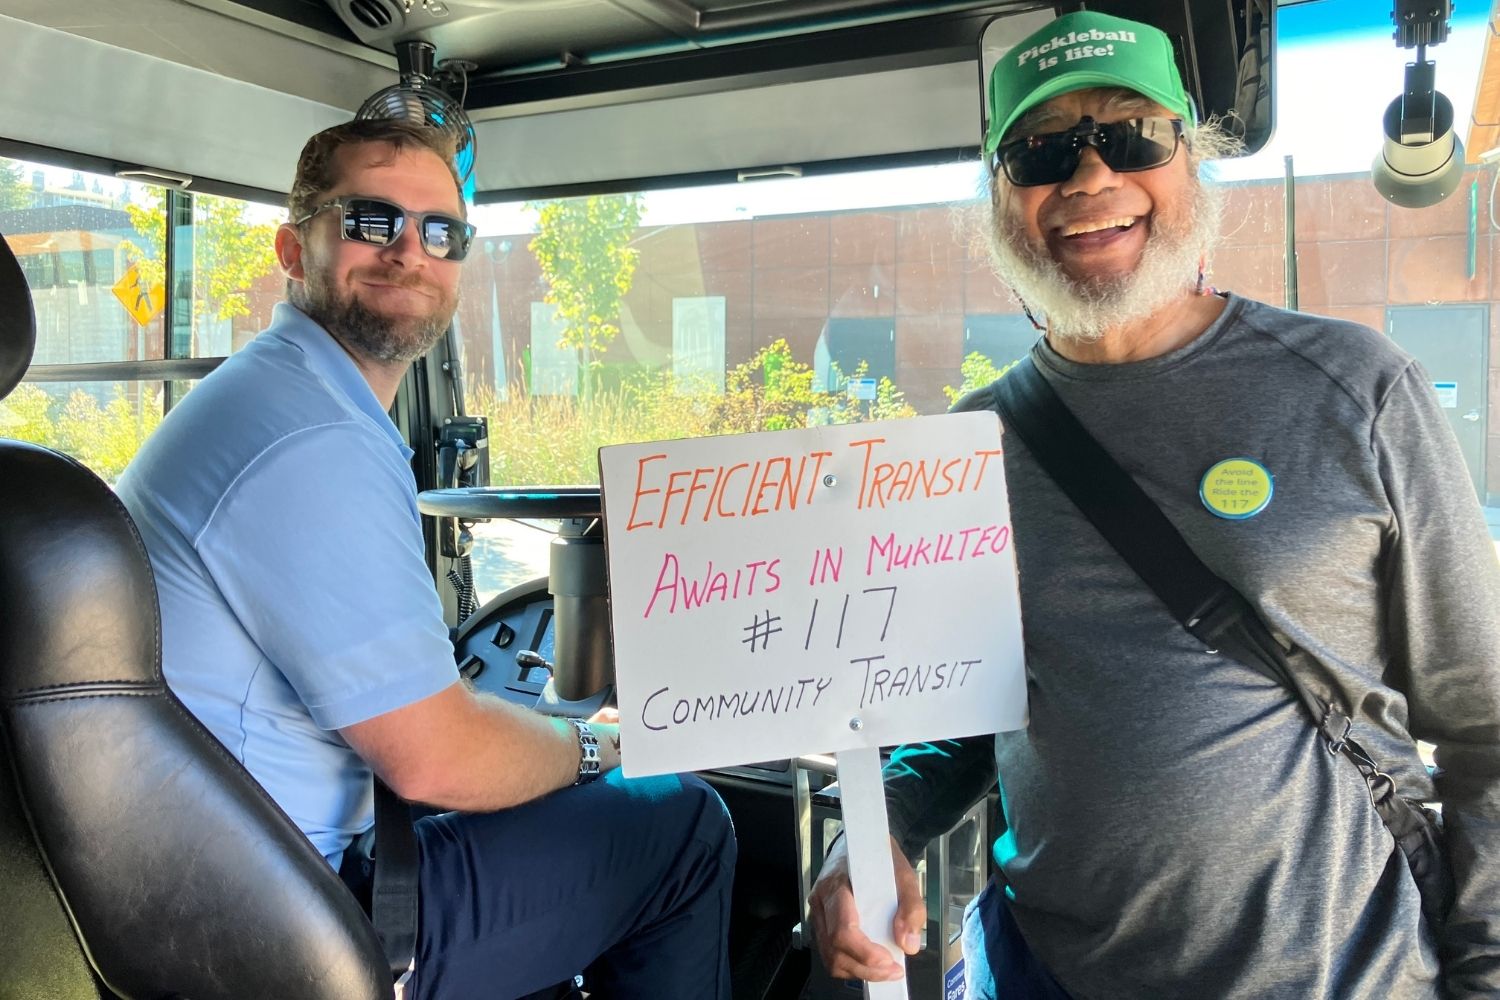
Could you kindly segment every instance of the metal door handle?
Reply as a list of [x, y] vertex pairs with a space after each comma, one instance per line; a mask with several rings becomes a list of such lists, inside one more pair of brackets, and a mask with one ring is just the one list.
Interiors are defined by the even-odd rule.
[[1462, 416], [1462, 419], [1472, 422], [1477, 422], [1480, 418], [1479, 410], [1475, 409], [1470, 411]]

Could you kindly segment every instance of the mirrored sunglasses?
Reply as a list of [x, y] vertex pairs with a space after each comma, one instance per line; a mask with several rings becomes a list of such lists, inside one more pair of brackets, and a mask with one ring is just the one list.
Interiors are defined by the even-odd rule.
[[1036, 186], [1064, 182], [1077, 170], [1085, 147], [1092, 147], [1113, 172], [1127, 172], [1147, 170], [1167, 164], [1173, 157], [1183, 133], [1182, 119], [1162, 117], [1145, 117], [1101, 124], [1086, 115], [1072, 128], [1059, 132], [1025, 136], [1003, 144], [996, 150], [991, 165], [992, 171], [1003, 170], [1008, 180], [1016, 186]]
[[468, 255], [475, 233], [475, 227], [459, 218], [441, 213], [411, 213], [396, 204], [376, 198], [350, 196], [329, 201], [295, 222], [299, 225], [326, 209], [337, 208], [341, 211], [340, 236], [345, 240], [380, 246], [392, 244], [400, 237], [409, 219], [416, 225], [422, 248], [427, 255], [449, 261], [461, 261]]

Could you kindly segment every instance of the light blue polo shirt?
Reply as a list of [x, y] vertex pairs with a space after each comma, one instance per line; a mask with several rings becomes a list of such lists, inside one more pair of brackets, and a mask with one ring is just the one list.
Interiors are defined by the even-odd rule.
[[335, 867], [350, 839], [373, 824], [371, 771], [338, 734], [337, 730], [433, 695], [458, 680], [445, 621], [425, 558], [410, 452], [353, 361], [323, 329], [292, 305], [279, 304], [270, 327], [222, 365], [174, 407], [121, 477], [117, 490], [140, 530], [152, 561], [161, 608], [164, 672], [174, 692], [266, 789]]

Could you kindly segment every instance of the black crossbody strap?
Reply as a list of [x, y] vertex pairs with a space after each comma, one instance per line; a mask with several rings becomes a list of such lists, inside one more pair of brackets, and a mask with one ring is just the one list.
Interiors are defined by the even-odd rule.
[[1288, 667], [1284, 651], [1247, 600], [1203, 564], [1169, 520], [1136, 482], [1078, 422], [1027, 356], [991, 387], [1007, 432], [1015, 432], [1041, 466], [1122, 558], [1164, 603], [1176, 620], [1209, 648], [1232, 657], [1286, 688], [1301, 702], [1336, 752], [1347, 739], [1349, 718], [1311, 693]]
[[395, 979], [399, 979], [410, 966], [415, 953], [418, 912], [418, 854], [410, 807], [377, 777], [374, 781], [375, 816], [375, 860], [371, 897], [371, 918]]

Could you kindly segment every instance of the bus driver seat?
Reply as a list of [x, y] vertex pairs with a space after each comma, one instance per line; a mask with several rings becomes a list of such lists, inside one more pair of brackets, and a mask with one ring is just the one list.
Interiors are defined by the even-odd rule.
[[[161, 671], [159, 614], [151, 567], [131, 520], [108, 486], [77, 462], [36, 445], [0, 439], [0, 887], [5, 901], [0, 907], [0, 995], [34, 1000], [283, 997], [301, 1000], [390, 1000], [392, 977], [373, 928], [354, 898], [318, 853], [259, 786], [166, 688]], [[30, 361], [36, 332], [31, 297], [16, 259], [0, 236], [0, 400], [16, 386]]]

